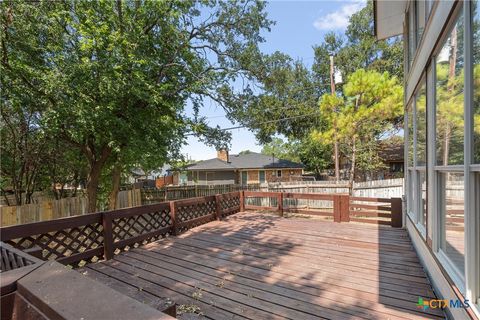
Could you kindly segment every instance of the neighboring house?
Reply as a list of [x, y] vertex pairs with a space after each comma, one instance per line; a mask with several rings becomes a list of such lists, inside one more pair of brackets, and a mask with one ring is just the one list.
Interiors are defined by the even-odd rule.
[[[201, 161], [187, 166], [182, 174], [186, 174], [186, 184], [199, 184], [203, 185], [216, 184], [254, 184], [270, 182], [291, 181], [302, 180], [303, 168], [303, 164], [276, 158], [272, 156], [256, 153], [252, 153], [237, 155], [229, 155], [227, 150], [219, 150], [217, 153], [217, 158]], [[181, 175], [178, 171], [175, 175]]]
[[[380, 180], [398, 178], [402, 178], [404, 175], [404, 146], [403, 142], [392, 142], [387, 140], [379, 144], [380, 145], [378, 153], [383, 162], [384, 167], [373, 171], [362, 172], [362, 170], [357, 169], [357, 172], [355, 181], [360, 182], [370, 180]], [[340, 174], [341, 180], [348, 180], [350, 171], [350, 163], [347, 157], [340, 156]], [[330, 180], [334, 179], [335, 175], [334, 167], [333, 165], [322, 175], [322, 179]]]
[[156, 170], [152, 170], [151, 172], [147, 173], [142, 169], [137, 167], [132, 169], [126, 179], [126, 182], [135, 186], [135, 188], [154, 188], [158, 183], [159, 178], [169, 176], [171, 176], [170, 170], [170, 166], [164, 165], [163, 167]]
[[[480, 319], [480, 116], [479, 92], [480, 88], [480, 1], [374, 1], [375, 33], [378, 39], [385, 39], [394, 36], [402, 35], [405, 42], [404, 48], [405, 154], [405, 227], [435, 290], [436, 297], [451, 303], [444, 309], [450, 319]], [[467, 308], [460, 305], [465, 301], [469, 302]]]

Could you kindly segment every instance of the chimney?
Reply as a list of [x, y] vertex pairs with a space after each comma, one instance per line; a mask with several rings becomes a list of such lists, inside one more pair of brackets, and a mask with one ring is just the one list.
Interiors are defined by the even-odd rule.
[[228, 162], [229, 162], [229, 158], [228, 149], [226, 148], [222, 148], [218, 150], [217, 151], [217, 158], [223, 161]]

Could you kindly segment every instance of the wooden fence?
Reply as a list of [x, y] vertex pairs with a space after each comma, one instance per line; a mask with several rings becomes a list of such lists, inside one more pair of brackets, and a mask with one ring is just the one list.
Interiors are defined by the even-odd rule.
[[202, 185], [180, 186], [169, 186], [158, 189], [144, 189], [141, 191], [142, 197], [142, 205], [156, 203], [164, 201], [184, 199], [195, 197], [208, 196], [244, 190], [251, 190], [256, 191], [260, 190], [260, 184], [238, 185], [240, 184], [227, 184], [223, 185]]
[[[88, 203], [86, 197], [81, 196], [77, 197], [70, 197], [56, 200], [45, 197], [35, 203], [18, 206], [4, 206], [0, 207], [0, 226], [5, 226], [29, 223], [56, 219], [87, 214], [88, 212]], [[140, 188], [131, 190], [120, 191], [117, 200], [117, 208], [126, 208], [142, 205], [142, 196]]]

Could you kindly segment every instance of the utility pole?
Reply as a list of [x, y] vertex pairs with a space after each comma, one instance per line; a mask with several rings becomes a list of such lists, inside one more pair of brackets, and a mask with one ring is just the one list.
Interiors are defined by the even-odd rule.
[[[339, 163], [338, 141], [337, 139], [337, 124], [336, 117], [334, 117], [334, 147], [335, 169], [335, 175], [336, 181], [338, 184], [340, 180]], [[335, 87], [334, 70], [334, 57], [332, 54], [330, 57], [330, 72], [331, 92], [333, 97], [336, 93]], [[338, 110], [334, 110], [335, 113]]]

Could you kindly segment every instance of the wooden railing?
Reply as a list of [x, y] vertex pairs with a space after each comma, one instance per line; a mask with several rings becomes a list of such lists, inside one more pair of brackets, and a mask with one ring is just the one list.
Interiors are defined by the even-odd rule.
[[42, 260], [53, 260], [76, 267], [102, 258], [109, 259], [123, 250], [156, 240], [167, 235], [175, 235], [198, 225], [241, 211], [241, 192], [233, 192], [220, 195], [165, 202], [144, 206], [90, 214], [60, 219], [1, 228], [0, 235], [0, 240], [7, 243], [20, 250], [26, 250], [32, 248], [39, 248]]
[[[290, 212], [329, 217], [336, 222], [350, 222], [348, 221], [389, 225], [396, 227], [402, 227], [402, 202], [401, 198], [376, 198], [352, 197], [346, 194], [325, 194], [303, 193], [259, 192], [246, 191], [243, 192], [246, 203], [244, 209], [265, 210], [270, 210], [275, 209], [281, 216], [285, 212]], [[287, 199], [320, 201], [327, 201], [331, 202], [330, 208], [314, 209], [284, 205]], [[248, 204], [248, 199], [276, 199], [273, 206], [271, 201], [267, 201], [268, 205], [252, 205]]]
[[[399, 198], [385, 199], [352, 197], [344, 194], [325, 194], [274, 192], [241, 191], [202, 197], [165, 202], [144, 206], [97, 213], [61, 219], [0, 228], [0, 240], [20, 250], [36, 249], [43, 260], [54, 260], [75, 267], [100, 259], [112, 259], [115, 254], [169, 235], [176, 235], [196, 226], [220, 219], [235, 213], [251, 209], [261, 209], [276, 210], [282, 215], [286, 212], [293, 212], [331, 217], [335, 222], [344, 222], [353, 221], [383, 224], [389, 224], [395, 227], [402, 227], [402, 204]], [[294, 205], [301, 200], [331, 202], [330, 208], [312, 210]], [[252, 205], [250, 199], [269, 199], [266, 206]]]

